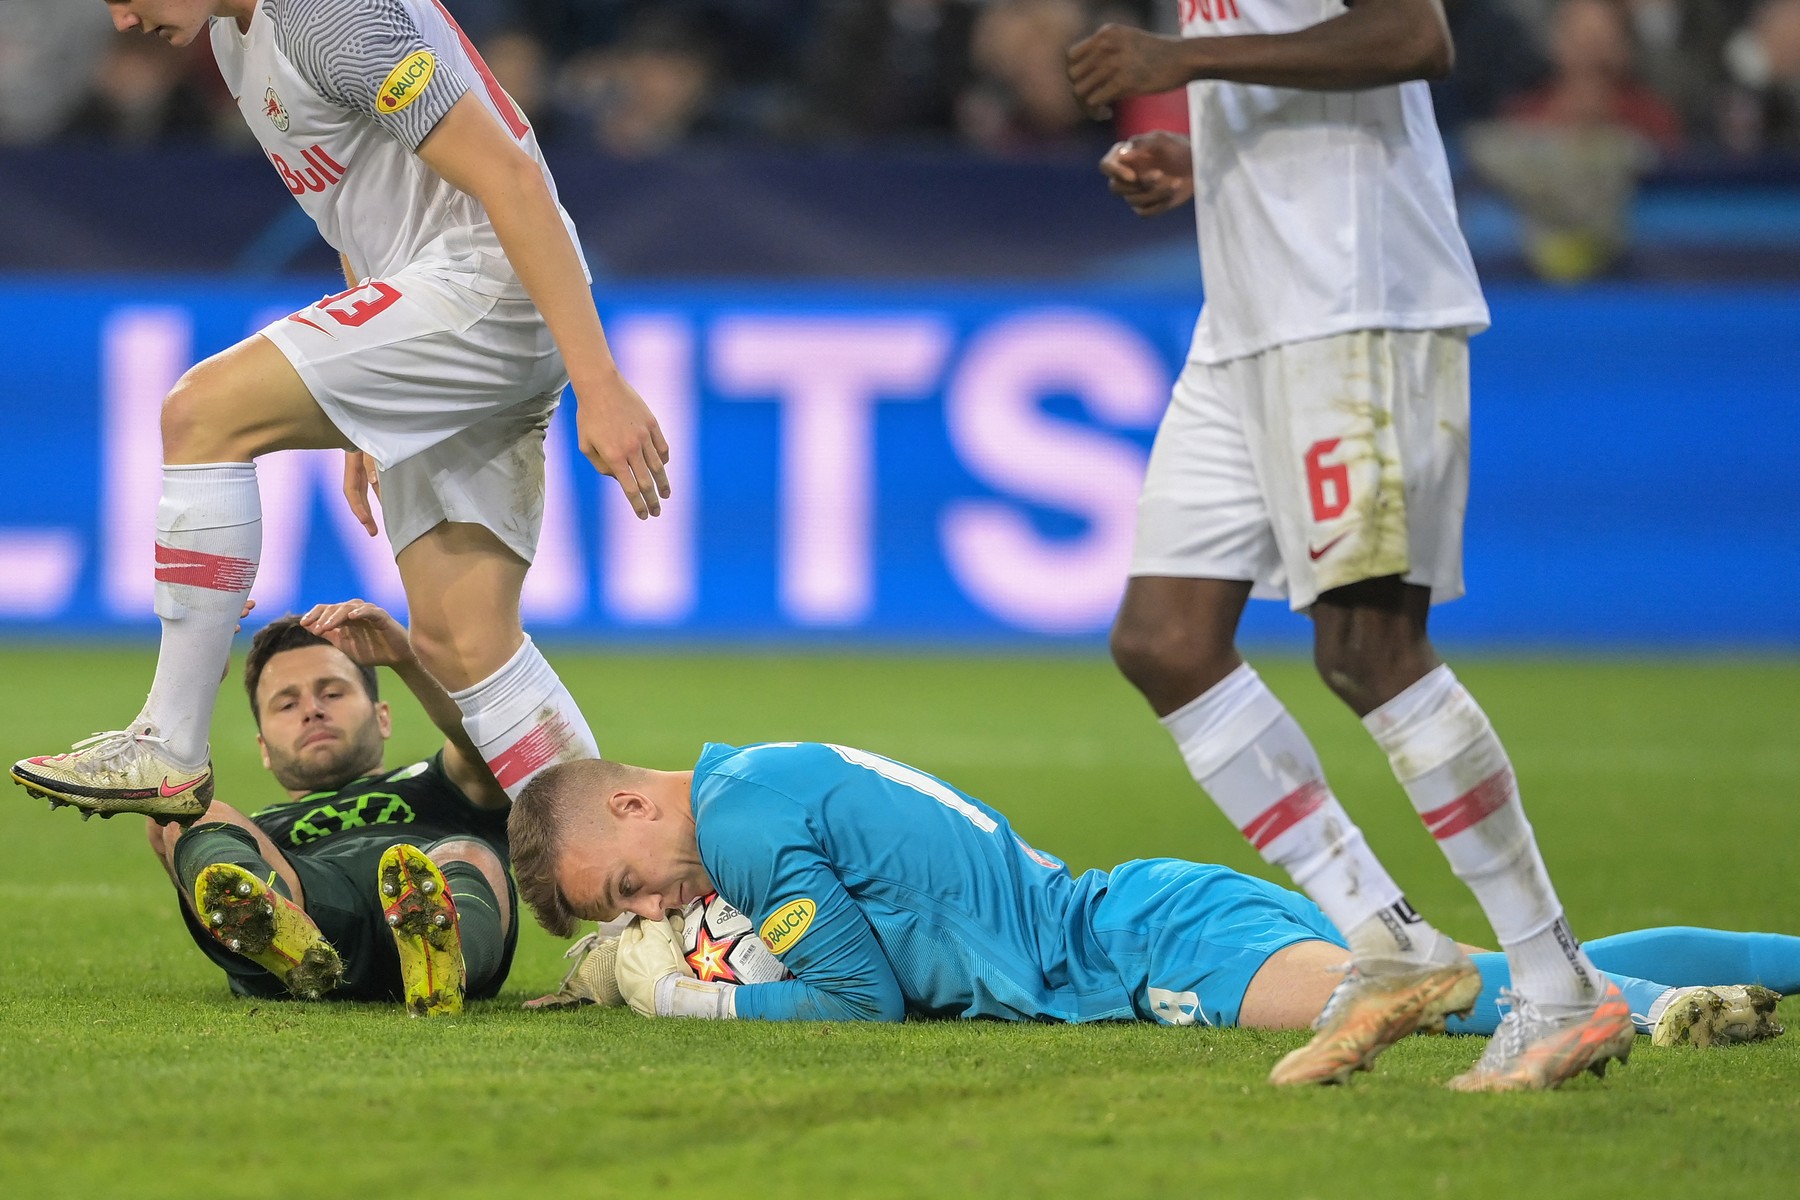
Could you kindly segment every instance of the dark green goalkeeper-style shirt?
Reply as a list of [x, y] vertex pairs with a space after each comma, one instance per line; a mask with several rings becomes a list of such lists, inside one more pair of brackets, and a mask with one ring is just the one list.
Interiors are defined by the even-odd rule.
[[430, 758], [380, 774], [357, 779], [336, 790], [318, 792], [264, 808], [251, 818], [286, 855], [301, 856], [316, 852], [342, 853], [357, 841], [378, 839], [387, 844], [398, 838], [421, 845], [445, 838], [472, 837], [484, 841], [507, 859], [506, 810], [484, 809], [475, 805], [447, 775], [441, 751]]

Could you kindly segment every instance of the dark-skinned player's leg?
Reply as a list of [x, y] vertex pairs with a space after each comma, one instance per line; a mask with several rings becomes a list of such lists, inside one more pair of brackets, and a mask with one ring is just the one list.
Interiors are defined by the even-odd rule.
[[1177, 743], [1195, 779], [1269, 863], [1285, 869], [1345, 933], [1410, 928], [1403, 962], [1388, 962], [1378, 984], [1346, 990], [1328, 1013], [1319, 1037], [1276, 1069], [1279, 1083], [1341, 1081], [1366, 1066], [1388, 1045], [1418, 1028], [1440, 1028], [1446, 1015], [1468, 1006], [1479, 990], [1479, 979], [1455, 946], [1417, 918], [1325, 781], [1316, 752], [1292, 716], [1235, 650], [1235, 631], [1252, 586], [1246, 581], [1141, 576], [1131, 579], [1112, 636], [1113, 655], [1123, 673], [1145, 696]]
[[1585, 954], [1569, 927], [1523, 809], [1513, 768], [1487, 716], [1447, 665], [1438, 661], [1427, 634], [1431, 590], [1387, 576], [1324, 592], [1313, 606], [1316, 666], [1328, 686], [1363, 720], [1457, 875], [1472, 889], [1508, 958], [1520, 1025], [1543, 1026], [1541, 1062], [1522, 1075], [1506, 1043], [1517, 1038], [1497, 1038], [1488, 1056], [1452, 1086], [1480, 1089], [1496, 1086], [1531, 1086], [1537, 1074], [1549, 1079], [1560, 1074], [1558, 1045], [1577, 1057], [1591, 1054], [1594, 1041], [1630, 1042], [1618, 1019], [1629, 1007]]

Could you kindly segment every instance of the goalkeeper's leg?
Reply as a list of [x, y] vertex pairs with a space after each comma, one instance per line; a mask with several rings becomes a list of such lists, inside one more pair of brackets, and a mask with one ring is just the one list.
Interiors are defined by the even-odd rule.
[[[1622, 989], [1638, 1033], [1651, 1035], [1658, 1045], [1681, 1044], [1709, 1045], [1762, 1040], [1780, 1035], [1784, 1029], [1775, 1018], [1775, 1005], [1782, 995], [1800, 991], [1800, 937], [1762, 933], [1740, 933], [1692, 927], [1670, 927], [1637, 931], [1596, 939], [1583, 946], [1592, 960]], [[1469, 1017], [1452, 1019], [1447, 1030], [1453, 1033], [1492, 1034], [1499, 1023], [1501, 992], [1512, 982], [1504, 955], [1471, 952], [1484, 982], [1482, 991]]]
[[1726, 983], [1759, 985], [1784, 995], [1800, 994], [1800, 937], [1770, 933], [1729, 931], [1695, 927], [1660, 927], [1628, 932], [1590, 940], [1584, 944], [1589, 956], [1605, 972], [1653, 977], [1676, 987]]

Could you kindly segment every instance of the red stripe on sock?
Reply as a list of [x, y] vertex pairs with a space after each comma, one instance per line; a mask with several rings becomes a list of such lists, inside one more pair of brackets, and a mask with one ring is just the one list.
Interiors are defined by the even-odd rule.
[[1504, 766], [1460, 797], [1439, 808], [1421, 813], [1421, 817], [1434, 838], [1442, 840], [1469, 829], [1505, 806], [1515, 793], [1515, 781], [1511, 766]]
[[254, 560], [211, 554], [174, 547], [158, 542], [155, 547], [155, 579], [159, 582], [230, 592], [248, 591], [254, 582], [258, 565]]
[[1242, 833], [1259, 851], [1291, 827], [1317, 810], [1326, 800], [1330, 794], [1324, 782], [1315, 780], [1303, 784], [1254, 819], [1242, 829]]
[[503, 789], [509, 789], [559, 758], [573, 740], [568, 722], [559, 715], [536, 726], [517, 741], [488, 761], [488, 766]]

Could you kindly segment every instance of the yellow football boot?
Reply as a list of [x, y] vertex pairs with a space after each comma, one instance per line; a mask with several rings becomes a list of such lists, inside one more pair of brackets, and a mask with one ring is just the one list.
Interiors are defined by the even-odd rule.
[[304, 910], [238, 865], [217, 862], [204, 868], [196, 878], [194, 900], [202, 924], [219, 943], [264, 967], [282, 981], [292, 995], [301, 1000], [319, 1000], [342, 980], [342, 961]]
[[387, 923], [394, 936], [399, 955], [404, 1001], [409, 1015], [416, 1017], [461, 1014], [466, 980], [456, 908], [441, 870], [420, 849], [406, 843], [390, 847], [383, 855], [378, 870], [378, 885]]

